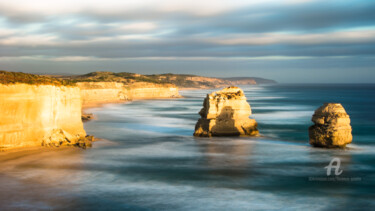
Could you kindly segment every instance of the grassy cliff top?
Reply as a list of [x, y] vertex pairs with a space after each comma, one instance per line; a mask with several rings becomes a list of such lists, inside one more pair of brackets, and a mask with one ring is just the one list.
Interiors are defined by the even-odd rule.
[[198, 87], [203, 86], [208, 87], [212, 86], [212, 82], [201, 81], [197, 82], [187, 78], [196, 77], [201, 77], [199, 76], [184, 74], [171, 74], [173, 73], [162, 74], [144, 75], [140, 74], [124, 72], [117, 73], [109, 72], [92, 72], [87, 74], [74, 76], [71, 76], [68, 78], [74, 82], [120, 82], [126, 84], [131, 84], [137, 82], [145, 82], [157, 84], [173, 84], [179, 87]]
[[52, 85], [61, 86], [68, 85], [72, 86], [75, 84], [70, 81], [53, 78], [45, 76], [43, 76], [32, 74], [18, 72], [0, 71], [0, 84], [12, 84], [21, 83], [35, 85]]
[[222, 78], [206, 77], [188, 74], [175, 74], [171, 73], [161, 74], [155, 74], [145, 75], [133, 73], [125, 72], [116, 73], [112, 72], [92, 72], [87, 74], [64, 77], [58, 77], [69, 80], [73, 82], [118, 82], [123, 83], [127, 85], [133, 84], [139, 82], [145, 82], [157, 84], [173, 84], [181, 88], [212, 88], [221, 87], [240, 84], [242, 85], [251, 84], [256, 84], [275, 83], [275, 81], [260, 78], [250, 77], [226, 78]]
[[132, 73], [123, 72], [119, 73], [107, 72], [92, 72], [87, 74], [69, 77], [69, 79], [73, 82], [118, 82], [122, 83], [127, 84], [135, 82], [144, 82], [160, 84], [165, 83], [165, 82], [144, 75]]
[[140, 82], [144, 82], [156, 84], [172, 84], [182, 88], [212, 88], [235, 85], [239, 84], [243, 85], [250, 84], [254, 84], [277, 83], [274, 81], [262, 78], [248, 77], [226, 78], [215, 78], [184, 74], [171, 74], [173, 73], [162, 74], [144, 75], [133, 73], [123, 72], [119, 73], [107, 72], [92, 72], [84, 75], [62, 76], [44, 76], [19, 72], [0, 71], [0, 84], [14, 84], [16, 83], [52, 85], [68, 85], [73, 86], [78, 82], [115, 82], [122, 83], [126, 85], [131, 85]]

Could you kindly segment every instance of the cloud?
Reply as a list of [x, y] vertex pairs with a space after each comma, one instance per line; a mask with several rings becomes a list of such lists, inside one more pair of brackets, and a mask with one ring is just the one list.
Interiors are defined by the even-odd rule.
[[56, 45], [56, 41], [57, 37], [53, 35], [31, 35], [21, 36], [13, 35], [15, 36], [11, 36], [1, 39], [0, 37], [0, 45], [5, 46], [11, 46], [16, 47], [21, 46], [25, 47], [27, 46], [31, 47], [42, 46], [47, 46]]
[[209, 39], [208, 42], [226, 45], [261, 45], [284, 44], [305, 45], [330, 44], [334, 44], [341, 43], [345, 44], [362, 43], [375, 43], [375, 29], [371, 30], [357, 30], [334, 32], [322, 33], [302, 34], [280, 33], [273, 33], [251, 34], [243, 34], [227, 35], [224, 37], [217, 37]]
[[305, 0], [290, 0], [286, 1], [270, 0], [245, 1], [241, 0], [226, 1], [222, 0], [192, 1], [153, 0], [131, 1], [109, 0], [105, 1], [89, 0], [41, 1], [12, 0], [5, 3], [0, 3], [0, 59], [18, 58], [18, 60], [80, 63], [121, 61], [178, 62], [199, 62], [224, 60], [236, 62], [273, 61], [294, 61], [325, 57], [329, 58], [371, 56], [375, 53], [375, 2], [362, 0], [339, 1]]

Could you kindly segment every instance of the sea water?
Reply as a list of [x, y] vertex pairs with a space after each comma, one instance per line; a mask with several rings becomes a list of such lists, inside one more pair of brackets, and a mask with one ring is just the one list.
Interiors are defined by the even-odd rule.
[[[274, 85], [270, 86], [252, 86], [242, 87], [252, 109], [251, 117], [257, 120], [261, 137], [242, 137], [198, 138], [192, 136], [205, 95], [215, 90], [192, 90], [180, 92], [185, 98], [175, 99], [135, 101], [122, 104], [113, 104], [87, 110], [96, 116], [95, 120], [85, 123], [87, 133], [108, 141], [96, 142], [92, 149], [83, 150], [73, 156], [67, 155], [63, 159], [46, 161], [42, 165], [38, 161], [16, 169], [20, 176], [5, 187], [17, 187], [17, 191], [24, 191], [23, 198], [13, 197], [7, 208], [34, 209], [73, 209], [96, 210], [102, 209], [143, 210], [346, 210], [370, 210], [375, 208], [375, 85]], [[315, 110], [325, 102], [335, 102], [343, 105], [350, 116], [353, 129], [353, 143], [348, 145], [348, 149], [330, 149], [314, 148], [309, 145], [308, 128], [312, 124], [311, 117]], [[333, 158], [339, 158], [341, 174], [335, 176], [334, 169], [329, 177], [326, 167]], [[28, 186], [24, 187], [17, 183], [25, 178], [29, 180], [44, 181], [42, 188]], [[37, 196], [30, 196], [36, 192]]]

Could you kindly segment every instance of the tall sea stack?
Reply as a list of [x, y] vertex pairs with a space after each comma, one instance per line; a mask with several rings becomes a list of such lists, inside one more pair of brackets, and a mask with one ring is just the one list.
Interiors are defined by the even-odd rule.
[[326, 147], [328, 148], [343, 147], [352, 142], [352, 128], [351, 128], [349, 115], [348, 115], [342, 105], [338, 103], [325, 103], [324, 105], [317, 109], [312, 117], [312, 120], [315, 124], [309, 128], [310, 144], [317, 147]]
[[208, 94], [204, 100], [203, 107], [199, 113], [201, 117], [196, 124], [195, 129], [194, 136], [210, 137], [211, 136], [232, 136], [247, 135], [249, 136], [258, 135], [257, 124], [255, 120], [248, 117], [251, 115], [251, 110], [250, 106], [247, 102], [243, 91], [237, 87], [229, 87], [222, 90]]

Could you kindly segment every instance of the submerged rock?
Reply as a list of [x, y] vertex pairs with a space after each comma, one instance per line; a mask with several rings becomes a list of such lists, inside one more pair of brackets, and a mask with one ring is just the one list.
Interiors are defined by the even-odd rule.
[[87, 114], [82, 114], [81, 117], [82, 121], [85, 122], [89, 121], [93, 119], [94, 119], [94, 115], [91, 113]]
[[336, 147], [344, 147], [348, 144], [352, 142], [352, 129], [350, 124], [350, 120], [349, 116], [346, 112], [342, 105], [338, 103], [325, 103], [324, 105], [317, 109], [312, 117], [312, 120], [315, 124], [309, 128], [310, 144], [314, 146], [331, 148]]
[[199, 113], [201, 117], [196, 124], [195, 129], [194, 136], [202, 136], [206, 137], [215, 136], [231, 136], [248, 135], [252, 136], [258, 134], [257, 125], [256, 120], [248, 118], [251, 114], [251, 110], [250, 106], [247, 102], [243, 91], [237, 87], [229, 87], [222, 90], [208, 94], [204, 100], [203, 107]]

